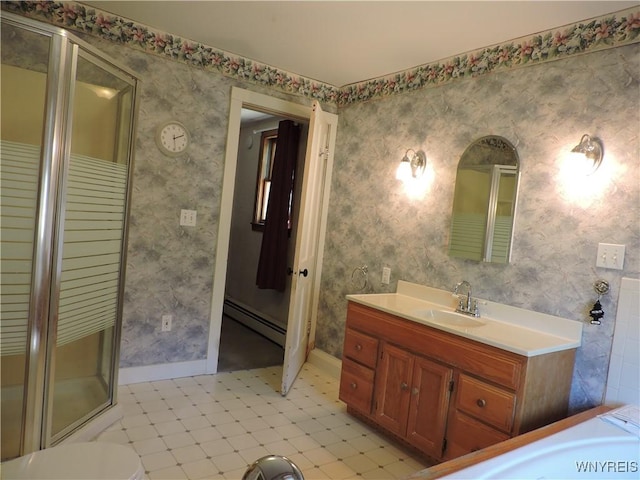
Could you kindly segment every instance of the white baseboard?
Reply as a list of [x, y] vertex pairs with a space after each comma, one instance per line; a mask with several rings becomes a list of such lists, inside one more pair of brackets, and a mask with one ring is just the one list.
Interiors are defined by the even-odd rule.
[[340, 375], [342, 363], [341, 360], [323, 351], [316, 348], [311, 351], [308, 356], [307, 362], [317, 367], [326, 373], [338, 380], [340, 379]]
[[135, 367], [121, 368], [119, 371], [118, 385], [122, 385], [184, 377], [206, 374], [206, 360], [202, 360], [192, 361]]
[[[195, 361], [182, 362], [136, 367], [121, 368], [119, 371], [118, 384], [121, 385], [162, 380], [206, 374], [206, 360], [199, 360]], [[314, 349], [309, 354], [307, 361], [322, 370], [336, 379], [340, 379], [341, 364], [341, 360], [319, 349]]]

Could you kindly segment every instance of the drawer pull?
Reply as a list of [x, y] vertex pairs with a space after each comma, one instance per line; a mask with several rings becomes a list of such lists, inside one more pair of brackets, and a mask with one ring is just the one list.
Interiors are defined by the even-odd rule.
[[357, 384], [354, 382], [353, 381], [350, 385], [352, 389], [355, 389], [353, 390], [357, 389]]
[[477, 406], [481, 408], [485, 407], [486, 405], [486, 400], [482, 399], [478, 399], [476, 402]]
[[401, 384], [401, 389], [402, 391], [406, 391], [409, 387], [407, 383], [403, 382]]
[[361, 351], [363, 347], [362, 346], [361, 344], [356, 344], [355, 346], [355, 350], [357, 351]]

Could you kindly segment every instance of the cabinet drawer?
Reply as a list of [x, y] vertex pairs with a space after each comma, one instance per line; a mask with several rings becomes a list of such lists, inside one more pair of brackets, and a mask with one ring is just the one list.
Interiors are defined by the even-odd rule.
[[346, 329], [344, 344], [344, 354], [343, 356], [354, 360], [362, 364], [375, 369], [378, 351], [378, 339], [349, 328]]
[[456, 401], [456, 408], [480, 420], [504, 431], [510, 434], [513, 423], [515, 404], [515, 394], [460, 373]]
[[343, 359], [340, 383], [339, 398], [346, 403], [367, 414], [371, 412], [374, 382], [374, 371], [356, 363], [348, 359]]
[[501, 442], [510, 438], [510, 436], [477, 421], [459, 412], [455, 412], [450, 418], [450, 422], [447, 430], [446, 445], [444, 460], [447, 460], [461, 456], [474, 451], [480, 450], [491, 445]]

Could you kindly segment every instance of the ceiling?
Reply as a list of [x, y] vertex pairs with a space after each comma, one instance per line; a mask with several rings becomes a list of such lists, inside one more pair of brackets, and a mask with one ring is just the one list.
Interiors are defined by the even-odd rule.
[[378, 77], [520, 37], [559, 27], [638, 5], [636, 1], [460, 1], [218, 1], [84, 1], [83, 3], [157, 29], [296, 74], [338, 87]]

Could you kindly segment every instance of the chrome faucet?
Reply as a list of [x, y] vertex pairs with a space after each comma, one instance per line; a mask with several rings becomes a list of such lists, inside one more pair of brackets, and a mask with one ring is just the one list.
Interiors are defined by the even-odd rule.
[[[472, 289], [471, 285], [468, 281], [464, 280], [455, 285], [453, 293], [459, 298], [459, 303], [456, 309], [456, 312], [461, 313], [475, 317], [479, 317], [478, 302], [472, 298]], [[466, 287], [467, 291], [466, 298], [461, 298], [459, 291], [461, 287]]]

